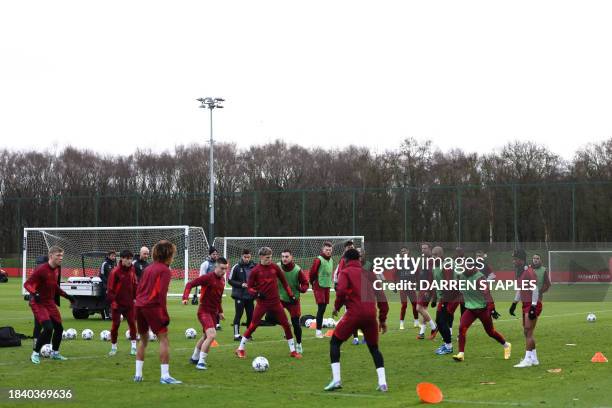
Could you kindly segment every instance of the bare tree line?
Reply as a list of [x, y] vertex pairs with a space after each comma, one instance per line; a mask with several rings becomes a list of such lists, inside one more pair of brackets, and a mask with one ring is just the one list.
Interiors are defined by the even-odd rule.
[[[217, 203], [217, 235], [305, 235], [354, 234], [365, 235], [372, 241], [432, 240], [501, 242], [506, 241], [612, 241], [612, 139], [583, 147], [568, 161], [544, 147], [530, 142], [509, 143], [499, 151], [483, 154], [458, 150], [442, 152], [431, 143], [407, 139], [395, 150], [377, 154], [364, 147], [351, 146], [341, 149], [308, 148], [279, 142], [242, 149], [233, 144], [218, 144], [215, 151]], [[173, 224], [207, 225], [208, 147], [194, 146], [177, 146], [173, 152], [155, 153], [141, 149], [126, 157], [69, 148], [57, 153], [33, 151], [0, 151], [0, 253], [17, 253], [22, 228], [26, 226], [162, 225]], [[154, 214], [164, 214], [161, 220]]]

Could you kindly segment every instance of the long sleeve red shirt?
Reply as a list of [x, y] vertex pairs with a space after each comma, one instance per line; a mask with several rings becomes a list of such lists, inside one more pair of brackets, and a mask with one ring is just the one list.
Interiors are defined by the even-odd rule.
[[369, 317], [376, 318], [376, 308], [375, 303], [377, 303], [379, 312], [378, 316], [379, 322], [385, 322], [388, 314], [389, 308], [385, 294], [382, 290], [374, 290], [373, 283], [376, 279], [374, 274], [363, 269], [359, 259], [347, 262], [339, 275], [339, 279], [336, 291], [336, 297], [334, 309], [339, 311], [343, 305], [351, 315], [365, 318]]
[[220, 277], [213, 273], [209, 273], [201, 276], [193, 280], [188, 282], [185, 288], [182, 299], [187, 301], [192, 288], [196, 286], [202, 286], [201, 292], [199, 309], [206, 312], [214, 315], [219, 313], [223, 313], [222, 304], [222, 298], [225, 286], [225, 281], [224, 277]]
[[58, 283], [61, 267], [52, 268], [49, 263], [43, 263], [37, 267], [23, 285], [28, 292], [33, 295], [37, 293], [39, 294], [39, 303], [46, 304], [51, 304], [56, 303], [56, 297], [59, 296], [67, 297], [66, 293], [61, 289]]
[[107, 284], [107, 298], [113, 307], [130, 308], [134, 306], [134, 301], [136, 297], [136, 293], [137, 287], [135, 266], [126, 267], [120, 264], [111, 271]]
[[138, 285], [136, 296], [135, 306], [149, 308], [156, 307], [160, 307], [165, 315], [169, 318], [167, 312], [166, 298], [171, 277], [171, 272], [169, 268], [166, 264], [159, 262], [154, 262], [144, 270]]
[[268, 265], [259, 264], [254, 267], [250, 274], [247, 285], [248, 285], [248, 290], [251, 295], [255, 296], [259, 293], [263, 294], [265, 298], [257, 301], [267, 305], [273, 305], [280, 302], [280, 299], [277, 282], [279, 279], [290, 298], [293, 294], [293, 293], [287, 282], [285, 275], [277, 264], [272, 263]]

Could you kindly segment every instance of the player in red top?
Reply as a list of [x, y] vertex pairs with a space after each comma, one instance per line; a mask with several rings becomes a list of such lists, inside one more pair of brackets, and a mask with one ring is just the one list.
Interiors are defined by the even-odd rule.
[[142, 371], [145, 353], [148, 342], [148, 335], [149, 329], [158, 337], [160, 345], [161, 376], [160, 383], [165, 384], [180, 384], [181, 382], [171, 377], [169, 373], [169, 351], [168, 328], [170, 321], [166, 304], [166, 298], [171, 277], [170, 265], [176, 253], [176, 245], [166, 240], [161, 240], [153, 247], [153, 263], [144, 270], [138, 285], [136, 296], [135, 311], [138, 329], [141, 339], [137, 349], [135, 382], [142, 382]]
[[[349, 240], [344, 243], [344, 250], [341, 259], [340, 259], [336, 268], [334, 272], [333, 278], [334, 286], [334, 290], [336, 290], [338, 281], [338, 274], [342, 271], [346, 264], [346, 259], [345, 261], [344, 255], [348, 249], [355, 249], [354, 241]], [[360, 345], [358, 329], [353, 332], [353, 338], [352, 345]], [[364, 258], [364, 254], [361, 249], [361, 248], [357, 249], [360, 253], [360, 260], [363, 266], [365, 262]]]
[[333, 246], [331, 242], [325, 241], [322, 246], [320, 255], [315, 258], [309, 272], [309, 278], [317, 306], [316, 321], [316, 338], [324, 338], [322, 331], [322, 323], [326, 308], [329, 303], [330, 288], [333, 282], [333, 259], [332, 261]]
[[130, 332], [131, 348], [131, 355], [136, 355], [136, 328], [134, 312], [134, 302], [136, 295], [136, 267], [132, 264], [133, 254], [130, 250], [123, 250], [120, 254], [120, 262], [111, 272], [107, 282], [107, 299], [112, 311], [111, 344], [110, 356], [114, 356], [117, 351], [117, 345], [118, 331], [122, 316], [127, 320]]
[[[360, 253], [355, 249], [349, 249], [344, 256], [347, 262], [339, 277], [333, 314], [336, 317], [342, 306], [346, 306], [346, 312], [337, 325], [330, 342], [330, 356], [333, 380], [325, 387], [325, 391], [333, 391], [341, 388], [340, 361], [340, 352], [341, 344], [349, 338], [355, 329], [362, 329], [369, 350], [374, 361], [378, 377], [378, 391], [387, 392], [387, 388], [383, 357], [378, 348], [378, 331], [385, 333], [387, 329], [386, 320], [389, 308], [383, 291], [375, 290], [373, 286], [376, 279], [374, 274], [363, 269], [360, 260]], [[379, 311], [377, 320], [375, 302], [377, 302]]]
[[[433, 291], [429, 290], [420, 290], [419, 287], [416, 310], [422, 317], [422, 321], [417, 339], [425, 339], [426, 324], [429, 323], [431, 329], [431, 333], [429, 339], [433, 340], [437, 334], [438, 330], [436, 323], [431, 317], [428, 311], [429, 303], [433, 295]], [[418, 272], [418, 282], [427, 281], [431, 284], [433, 278], [431, 260], [432, 262], [432, 243], [421, 243], [421, 249], [425, 264], [424, 267], [419, 268]]]
[[29, 304], [32, 310], [35, 319], [40, 325], [42, 329], [37, 339], [35, 348], [31, 356], [32, 363], [36, 364], [40, 364], [40, 358], [39, 354], [42, 346], [51, 342], [52, 346], [52, 350], [51, 358], [55, 360], [67, 360], [59, 352], [63, 329], [61, 315], [57, 306], [59, 305], [59, 296], [65, 297], [73, 304], [74, 298], [70, 295], [66, 294], [60, 287], [58, 283], [61, 275], [61, 264], [63, 260], [64, 252], [62, 248], [55, 246], [51, 246], [48, 252], [49, 261], [41, 264], [37, 267], [26, 281], [23, 286], [30, 294]]
[[285, 275], [279, 267], [272, 262], [272, 250], [268, 247], [262, 247], [259, 251], [260, 263], [253, 268], [248, 279], [248, 291], [258, 299], [256, 305], [251, 323], [245, 332], [241, 340], [239, 347], [235, 350], [235, 354], [240, 358], [246, 358], [245, 350], [247, 341], [259, 325], [263, 316], [268, 312], [272, 313], [283, 328], [290, 350], [290, 356], [296, 358], [302, 358], [301, 354], [296, 352], [294, 340], [289, 323], [280, 300], [278, 285], [278, 280], [287, 293], [291, 303], [296, 302], [296, 299], [286, 279]]
[[203, 328], [203, 336], [198, 342], [190, 359], [191, 363], [196, 364], [196, 369], [203, 370], [207, 369], [206, 359], [211, 345], [216, 337], [216, 324], [217, 318], [224, 320], [222, 304], [222, 298], [225, 286], [225, 277], [228, 270], [228, 263], [225, 258], [219, 257], [215, 263], [215, 268], [212, 273], [205, 274], [187, 283], [183, 295], [182, 301], [183, 305], [187, 305], [191, 289], [196, 286], [201, 286], [199, 306], [197, 316]]
[[[293, 255], [290, 249], [284, 249], [281, 253], [281, 262], [279, 266], [286, 275], [287, 283], [292, 289], [295, 296], [298, 291], [295, 301], [292, 301], [279, 287], [279, 294], [282, 306], [286, 309], [289, 314], [296, 343], [296, 353], [303, 354], [302, 339], [302, 327], [300, 323], [301, 311], [301, 305], [299, 297], [299, 293], [306, 293], [309, 286], [309, 282], [300, 266], [294, 263]], [[297, 273], [294, 272], [298, 269]]]
[[[407, 290], [399, 290], [401, 304], [400, 315], [400, 324], [399, 329], [404, 331], [405, 327], [404, 323], [408, 302], [410, 300], [413, 319], [413, 326], [416, 328], [420, 326], [419, 319], [419, 315], [417, 311], [417, 290]], [[413, 282], [416, 286], [417, 276], [416, 271], [410, 267], [406, 269], [399, 269], [395, 271], [395, 281], [398, 282]], [[410, 250], [406, 247], [402, 247], [400, 250], [400, 255], [410, 257]]]
[[513, 303], [510, 308], [510, 314], [514, 316], [518, 301], [522, 301], [522, 321], [526, 344], [526, 350], [525, 357], [517, 364], [513, 366], [516, 368], [523, 368], [540, 365], [537, 356], [534, 334], [538, 318], [542, 310], [542, 294], [546, 292], [550, 287], [550, 279], [546, 270], [542, 264], [540, 255], [536, 254], [533, 256], [531, 265], [526, 265], [526, 261], [527, 255], [523, 249], [516, 249], [513, 254], [513, 261], [517, 269], [522, 267], [523, 271], [518, 279], [519, 285], [528, 286], [530, 280], [535, 284], [534, 290], [518, 290]]

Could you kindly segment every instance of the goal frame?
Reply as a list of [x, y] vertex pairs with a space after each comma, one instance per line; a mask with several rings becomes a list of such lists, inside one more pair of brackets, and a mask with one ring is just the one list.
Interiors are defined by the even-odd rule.
[[[27, 293], [23, 287], [23, 284], [25, 284], [27, 272], [27, 254], [28, 232], [41, 231], [94, 231], [117, 230], [183, 230], [185, 235], [184, 264], [184, 283], [187, 284], [189, 277], [189, 230], [194, 226], [182, 225], [174, 225], [172, 226], [129, 226], [107, 227], [28, 227], [23, 229], [22, 254], [22, 294], [25, 295]], [[205, 235], [207, 244], [208, 240]], [[193, 227], [197, 228], [201, 227]]]
[[[594, 253], [592, 254], [608, 253], [612, 256], [612, 250], [548, 250], [548, 272], [551, 284], [569, 284], [576, 285], [574, 284], [587, 285], [601, 285], [607, 282], [571, 282], [553, 281], [553, 272], [551, 268], [552, 262], [552, 254], [555, 253]], [[609, 284], [612, 284], [610, 281]]]

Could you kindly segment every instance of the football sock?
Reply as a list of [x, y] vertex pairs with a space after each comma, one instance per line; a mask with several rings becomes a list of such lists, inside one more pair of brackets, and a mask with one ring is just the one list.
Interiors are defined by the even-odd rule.
[[503, 345], [504, 348], [506, 348], [510, 347], [510, 344], [507, 342], [506, 341]]
[[195, 360], [199, 358], [200, 354], [200, 348], [199, 348], [196, 346], [192, 355], [192, 359]]
[[436, 330], [437, 326], [434, 320], [433, 319], [429, 321], [429, 323], [431, 330]]
[[240, 350], [245, 350], [246, 345], [247, 341], [247, 338], [243, 336], [240, 342], [240, 344], [238, 348]]
[[205, 363], [206, 359], [208, 354], [204, 352], [200, 352], [199, 355], [199, 363]]
[[449, 350], [452, 349], [452, 343], [445, 343], [446, 350], [447, 349]]
[[161, 378], [166, 378], [170, 377], [169, 370], [169, 364], [162, 364], [160, 365], [161, 369]]
[[116, 344], [111, 344], [111, 350], [117, 350], [117, 344], [115, 343]]
[[136, 347], [137, 346], [137, 342], [136, 340], [132, 340], [131, 343], [132, 347]]
[[534, 349], [531, 351], [532, 355], [532, 359], [534, 360], [538, 360], [537, 356], [536, 349]]
[[287, 340], [290, 351], [291, 352], [295, 352], [295, 345], [293, 337], [292, 339]]
[[331, 364], [332, 372], [332, 376], [333, 380], [335, 383], [339, 383], [341, 381], [340, 368], [340, 364], [338, 361], [337, 363], [333, 363]]
[[378, 377], [378, 384], [381, 385], [386, 384], [386, 380], [385, 369], [384, 367], [379, 367], [381, 368], [377, 368], [376, 370]]
[[135, 376], [140, 377], [142, 377], [142, 374], [144, 361], [138, 360], [136, 360], [136, 369]]
[[426, 325], [424, 324], [420, 324], [420, 329], [419, 334], [424, 334], [426, 330]]

